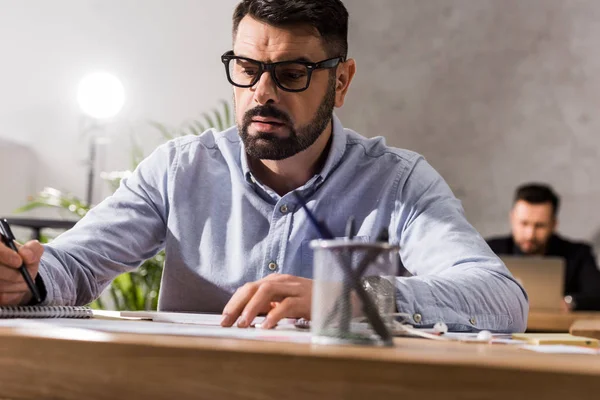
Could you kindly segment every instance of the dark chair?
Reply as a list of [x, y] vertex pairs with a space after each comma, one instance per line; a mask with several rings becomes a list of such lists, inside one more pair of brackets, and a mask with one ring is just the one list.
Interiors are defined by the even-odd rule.
[[49, 219], [35, 218], [7, 217], [7, 221], [12, 227], [16, 226], [28, 228], [33, 231], [32, 239], [39, 240], [41, 239], [41, 233], [42, 229], [46, 228], [55, 229], [60, 229], [67, 230], [73, 227], [78, 221], [70, 220]]

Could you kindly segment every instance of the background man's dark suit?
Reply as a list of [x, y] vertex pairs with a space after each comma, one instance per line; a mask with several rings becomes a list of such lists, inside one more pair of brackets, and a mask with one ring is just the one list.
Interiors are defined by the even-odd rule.
[[[582, 243], [568, 241], [554, 233], [550, 238], [546, 247], [545, 256], [558, 256], [566, 259], [566, 271], [564, 293], [566, 295], [571, 295], [575, 301], [575, 310], [600, 310], [600, 275], [592, 249], [589, 245]], [[519, 248], [514, 242], [512, 236], [507, 236], [488, 239], [487, 241], [492, 250], [498, 255], [523, 255]]]

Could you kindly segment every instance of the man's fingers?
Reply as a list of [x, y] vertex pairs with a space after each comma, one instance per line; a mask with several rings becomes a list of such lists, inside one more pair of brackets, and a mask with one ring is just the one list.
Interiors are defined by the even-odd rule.
[[247, 283], [237, 290], [236, 291], [223, 310], [223, 317], [221, 322], [221, 326], [228, 327], [232, 326], [236, 321], [242, 312], [244, 308], [257, 289], [259, 284], [254, 282], [255, 283]]
[[12, 284], [17, 283], [24, 282], [24, 279], [21, 273], [17, 268], [9, 267], [0, 264], [0, 291], [2, 291], [1, 287], [5, 284]]
[[231, 326], [237, 321], [238, 327], [243, 328], [250, 326], [255, 317], [260, 314], [267, 313], [269, 317], [265, 319], [266, 323], [265, 327], [273, 327], [282, 317], [299, 317], [310, 318], [310, 312], [312, 293], [312, 281], [309, 279], [285, 275], [273, 274], [259, 281], [247, 284], [236, 291], [225, 307], [223, 313], [222, 326]]
[[302, 312], [301, 305], [302, 307], [302, 299], [295, 297], [288, 297], [271, 310], [267, 315], [260, 328], [269, 329], [275, 327], [280, 320], [286, 317], [300, 317]]
[[22, 282], [14, 283], [10, 283], [0, 282], [0, 285], [2, 285], [2, 290], [1, 288], [2, 293], [13, 294], [19, 293], [23, 294], [28, 292], [30, 290], [29, 289], [26, 283], [22, 280], [20, 281]]
[[43, 246], [37, 241], [30, 241], [23, 245], [17, 244], [18, 250], [18, 254], [3, 244], [0, 244], [0, 265], [4, 265], [11, 268], [19, 268], [24, 262], [27, 267], [36, 266], [36, 270], [44, 250]]
[[18, 268], [22, 263], [22, 261], [18, 254], [6, 246], [2, 243], [0, 243], [0, 265], [5, 265], [11, 268]]
[[26, 293], [0, 293], [0, 304], [5, 305], [17, 305], [21, 304], [24, 300]]
[[44, 247], [37, 241], [30, 241], [25, 244], [19, 248], [19, 254], [28, 268], [28, 270], [30, 266], [36, 266], [36, 271], [41, 258], [44, 251]]
[[259, 313], [268, 312], [271, 308], [271, 302], [280, 301], [285, 298], [294, 297], [301, 295], [301, 289], [300, 285], [293, 283], [283, 282], [263, 281], [256, 292], [248, 302], [242, 312], [242, 316], [238, 322], [239, 327], [248, 327], [254, 319]]
[[43, 246], [38, 241], [31, 241], [23, 245], [16, 243], [18, 253], [12, 250], [8, 247], [0, 243], [0, 304], [7, 305], [12, 305], [23, 304], [31, 294], [29, 289], [19, 268], [24, 264], [32, 278], [35, 278], [38, 272], [40, 260], [44, 250]]
[[276, 274], [271, 274], [264, 278], [263, 280], [267, 281], [288, 282], [295, 282], [297, 278], [297, 277], [292, 275], [286, 274], [274, 273]]

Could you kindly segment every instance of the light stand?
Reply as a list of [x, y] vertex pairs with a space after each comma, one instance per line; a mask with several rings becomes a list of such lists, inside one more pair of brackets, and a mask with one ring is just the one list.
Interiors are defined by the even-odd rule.
[[89, 207], [93, 202], [94, 182], [96, 175], [97, 143], [97, 130], [104, 129], [106, 122], [117, 115], [123, 107], [125, 98], [123, 86], [117, 77], [105, 72], [97, 72], [88, 75], [83, 78], [79, 85], [77, 98], [81, 110], [89, 119], [90, 125], [83, 128], [85, 134], [90, 133], [90, 139], [88, 151], [88, 167], [86, 195], [85, 199]]

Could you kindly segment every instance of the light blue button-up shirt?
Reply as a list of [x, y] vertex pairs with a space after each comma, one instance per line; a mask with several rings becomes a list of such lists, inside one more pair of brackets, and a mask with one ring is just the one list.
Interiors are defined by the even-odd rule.
[[[158, 308], [165, 311], [221, 312], [234, 291], [245, 283], [255, 281], [275, 272], [311, 278], [313, 257], [309, 242], [319, 237], [291, 192], [281, 196], [255, 179], [250, 170], [236, 127], [222, 132], [208, 131], [201, 135], [179, 138], [162, 145], [140, 164], [131, 177], [124, 179], [116, 192], [94, 208], [73, 228], [46, 246], [40, 267], [40, 275], [47, 289], [45, 304], [85, 304], [95, 299], [117, 274], [132, 270], [164, 248], [166, 255]], [[528, 303], [525, 293], [478, 233], [465, 219], [462, 207], [440, 175], [419, 154], [386, 146], [383, 137], [368, 139], [348, 129], [334, 116], [331, 148], [323, 169], [297, 190], [303, 195], [313, 213], [324, 220], [336, 236], [342, 236], [349, 215], [356, 217], [357, 235], [374, 239], [383, 227], [389, 228], [391, 242], [400, 243], [403, 265], [415, 276], [395, 279], [398, 311], [412, 315], [414, 325], [428, 326], [443, 320], [452, 330], [490, 329], [496, 331], [523, 331], [526, 326]]]

